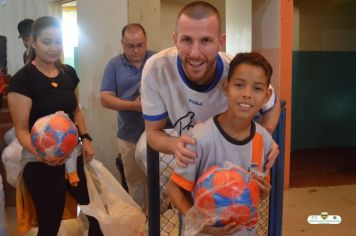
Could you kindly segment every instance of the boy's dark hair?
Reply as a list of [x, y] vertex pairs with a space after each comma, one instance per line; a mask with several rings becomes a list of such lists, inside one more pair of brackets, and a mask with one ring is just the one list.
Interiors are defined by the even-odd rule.
[[240, 53], [236, 54], [232, 61], [231, 60], [228, 75], [228, 81], [230, 81], [232, 75], [237, 67], [241, 64], [246, 64], [261, 67], [264, 71], [267, 78], [267, 87], [270, 83], [270, 82], [273, 71], [272, 67], [265, 57], [260, 54], [260, 53], [255, 52], [251, 52], [249, 53]]
[[123, 27], [122, 32], [122, 38], [124, 38], [125, 33], [128, 31], [136, 29], [141, 30], [145, 37], [146, 37], [146, 33], [144, 28], [141, 24], [137, 23], [130, 23]]
[[188, 4], [183, 7], [179, 13], [177, 17], [176, 24], [176, 32], [177, 30], [177, 24], [179, 20], [182, 15], [185, 15], [192, 19], [198, 20], [206, 18], [211, 16], [214, 15], [217, 17], [219, 26], [219, 33], [221, 30], [221, 18], [219, 13], [216, 7], [204, 1], [196, 1]]

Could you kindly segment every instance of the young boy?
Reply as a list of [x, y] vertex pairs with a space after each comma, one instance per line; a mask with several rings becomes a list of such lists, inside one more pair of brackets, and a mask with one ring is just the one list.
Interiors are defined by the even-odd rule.
[[[254, 116], [268, 100], [271, 94], [268, 88], [272, 72], [272, 67], [262, 55], [253, 52], [251, 53], [238, 53], [231, 62], [228, 76], [228, 80], [224, 85], [224, 93], [228, 99], [228, 107], [226, 111], [206, 121], [195, 126], [191, 131], [192, 136], [197, 140], [196, 145], [190, 147], [196, 152], [197, 156], [195, 163], [183, 168], [177, 166], [167, 185], [167, 191], [173, 203], [184, 216], [193, 205], [192, 193], [194, 190], [194, 185], [198, 178], [205, 170], [214, 165], [223, 165], [224, 161], [229, 161], [248, 170], [253, 166], [258, 166], [260, 171], [263, 172], [263, 167], [267, 160], [267, 155], [271, 149], [272, 145], [272, 137], [262, 126], [253, 121]], [[241, 228], [233, 223], [221, 227], [205, 226], [200, 235], [255, 235], [255, 230]], [[262, 176], [253, 175], [259, 184], [261, 200], [269, 194], [271, 187], [270, 183]]]

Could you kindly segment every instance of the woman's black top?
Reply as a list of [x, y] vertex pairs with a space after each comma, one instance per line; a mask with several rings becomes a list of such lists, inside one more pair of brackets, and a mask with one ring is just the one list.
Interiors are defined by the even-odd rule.
[[79, 79], [73, 67], [66, 64], [61, 72], [61, 69], [57, 76], [53, 78], [48, 77], [42, 73], [32, 64], [28, 63], [14, 75], [12, 79], [10, 79], [8, 91], [18, 93], [28, 97], [32, 100], [32, 104], [29, 121], [29, 129], [31, 129], [36, 120], [44, 116], [60, 111], [64, 111], [74, 122], [74, 112], [77, 106], [77, 100], [75, 94], [75, 90], [79, 82]]

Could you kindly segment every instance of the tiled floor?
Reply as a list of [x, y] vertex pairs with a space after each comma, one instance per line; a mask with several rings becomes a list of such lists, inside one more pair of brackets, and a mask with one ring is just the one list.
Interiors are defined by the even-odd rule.
[[[284, 198], [283, 223], [283, 236], [336, 236], [352, 236], [356, 235], [356, 221], [354, 216], [356, 211], [356, 185], [347, 185], [343, 186], [327, 187], [294, 188], [284, 191]], [[310, 215], [317, 215], [325, 211], [332, 215], [340, 215], [342, 218], [342, 223], [338, 225], [311, 225], [307, 223], [307, 217]], [[8, 221], [10, 236], [19, 236], [16, 230], [16, 212], [14, 207], [6, 208], [6, 212]], [[73, 221], [66, 221], [64, 224], [67, 231], [60, 236], [74, 236], [79, 235], [78, 230], [78, 225]], [[32, 230], [24, 236], [36, 236], [36, 230]]]

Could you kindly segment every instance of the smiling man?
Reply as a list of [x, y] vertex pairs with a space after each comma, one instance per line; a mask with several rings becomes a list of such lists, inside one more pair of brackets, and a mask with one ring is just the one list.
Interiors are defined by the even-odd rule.
[[[151, 147], [161, 152], [175, 155], [177, 164], [183, 167], [193, 162], [196, 154], [184, 147], [188, 144], [195, 144], [195, 140], [188, 135], [187, 131], [196, 124], [206, 120], [226, 110], [227, 106], [227, 99], [223, 92], [222, 84], [227, 78], [231, 56], [221, 51], [225, 42], [225, 35], [221, 31], [221, 25], [220, 16], [216, 8], [208, 3], [200, 1], [187, 4], [180, 12], [177, 18], [175, 31], [173, 35], [175, 47], [166, 49], [155, 55], [148, 60], [143, 70], [141, 92], [142, 98], [141, 100], [147, 135], [147, 140]], [[280, 112], [280, 106], [272, 87], [270, 87], [272, 94], [270, 98], [260, 111], [263, 118], [261, 124], [272, 133], [277, 124]], [[169, 118], [180, 137], [171, 137], [163, 130]], [[271, 167], [278, 154], [278, 149], [276, 143], [273, 150], [269, 156], [270, 161], [266, 168]]]

